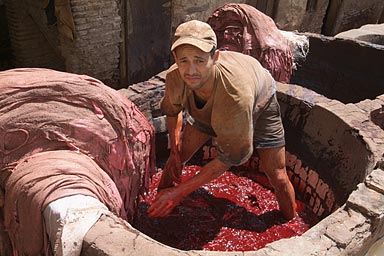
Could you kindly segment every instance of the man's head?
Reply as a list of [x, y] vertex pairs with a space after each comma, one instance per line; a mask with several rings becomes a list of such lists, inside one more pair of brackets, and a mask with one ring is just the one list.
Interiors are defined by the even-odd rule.
[[186, 85], [192, 90], [197, 90], [202, 88], [211, 78], [213, 67], [218, 57], [219, 53], [216, 49], [217, 42], [215, 33], [208, 24], [197, 20], [192, 20], [182, 24], [176, 29], [174, 42], [171, 48], [174, 58], [178, 67], [179, 72]]
[[179, 46], [185, 44], [194, 46], [198, 48], [204, 52], [210, 52], [217, 47], [217, 42], [216, 35], [210, 25], [204, 22], [196, 20], [192, 20], [187, 22], [180, 24], [177, 28], [175, 32], [174, 39], [171, 49], [172, 52]]

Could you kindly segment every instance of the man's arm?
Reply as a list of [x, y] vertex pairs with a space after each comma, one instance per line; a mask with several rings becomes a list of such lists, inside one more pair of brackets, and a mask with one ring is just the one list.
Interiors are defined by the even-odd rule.
[[201, 171], [199, 173], [188, 180], [182, 183], [177, 187], [179, 191], [179, 192], [183, 197], [183, 198], [200, 187], [206, 184], [222, 175], [225, 171], [229, 169], [230, 166], [215, 158], [202, 167]]
[[183, 120], [182, 111], [176, 116], [174, 117], [167, 116], [168, 129], [170, 145], [171, 154], [174, 153], [179, 153], [180, 149], [180, 138], [182, 127]]
[[230, 166], [222, 162], [216, 158], [211, 161], [205, 165], [199, 173], [185, 182], [178, 185], [178, 186], [170, 188], [160, 191], [156, 198], [155, 202], [149, 207], [147, 212], [149, 217], [163, 217], [167, 215], [172, 211], [174, 207], [178, 205], [181, 200], [189, 194], [203, 185], [209, 182], [218, 177], [226, 171]]
[[174, 116], [167, 116], [168, 132], [169, 136], [170, 150], [170, 155], [164, 168], [158, 188], [160, 190], [166, 188], [173, 187], [173, 181], [180, 182], [180, 177], [182, 169], [182, 166], [180, 158], [181, 133], [183, 121], [182, 111], [177, 116], [173, 117]]

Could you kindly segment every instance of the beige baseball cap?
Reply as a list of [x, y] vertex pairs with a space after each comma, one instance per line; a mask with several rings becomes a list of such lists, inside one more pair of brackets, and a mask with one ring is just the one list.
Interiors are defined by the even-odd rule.
[[175, 32], [174, 39], [174, 43], [172, 44], [171, 51], [175, 51], [175, 48], [183, 44], [187, 44], [192, 45], [200, 49], [205, 52], [210, 52], [213, 47], [217, 48], [217, 41], [215, 33], [209, 24], [201, 21], [196, 20], [192, 20], [187, 22], [180, 24], [177, 28]]

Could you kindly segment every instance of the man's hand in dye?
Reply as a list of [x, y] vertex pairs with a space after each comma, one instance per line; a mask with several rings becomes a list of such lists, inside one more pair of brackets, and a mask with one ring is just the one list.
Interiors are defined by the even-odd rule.
[[182, 163], [181, 165], [180, 154], [178, 153], [171, 153], [171, 154], [167, 161], [162, 174], [158, 188], [158, 190], [162, 190], [163, 189], [172, 187], [174, 182], [179, 184], [181, 181], [181, 175], [183, 167]]
[[177, 187], [174, 187], [166, 189], [160, 191], [157, 195], [154, 202], [152, 204], [148, 209], [147, 212], [148, 216], [152, 218], [157, 217], [163, 217], [168, 215], [180, 202], [183, 198], [181, 193], [180, 192]]

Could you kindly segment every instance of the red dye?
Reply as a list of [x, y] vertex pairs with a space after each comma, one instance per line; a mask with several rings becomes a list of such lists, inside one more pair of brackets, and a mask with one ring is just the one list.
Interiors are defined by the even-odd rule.
[[[158, 241], [178, 249], [187, 250], [236, 251], [251, 251], [259, 249], [271, 242], [284, 238], [301, 235], [318, 221], [315, 215], [301, 202], [297, 200], [298, 208], [298, 214], [294, 219], [287, 221], [282, 217], [274, 194], [264, 176], [259, 174], [242, 171], [227, 171], [220, 177], [192, 193], [177, 206], [168, 217], [150, 219], [145, 212], [156, 196], [156, 189], [162, 172], [158, 172], [152, 179], [149, 193], [141, 197], [138, 212], [133, 225], [139, 230]], [[186, 166], [183, 171], [182, 181], [187, 180], [202, 169], [198, 166]]]

